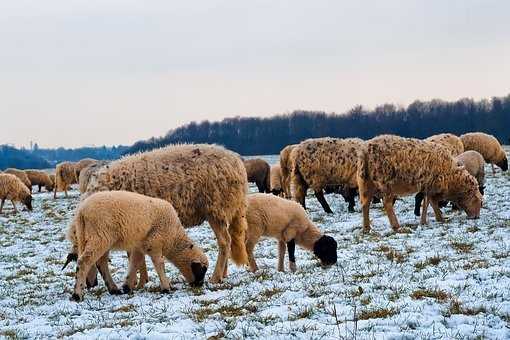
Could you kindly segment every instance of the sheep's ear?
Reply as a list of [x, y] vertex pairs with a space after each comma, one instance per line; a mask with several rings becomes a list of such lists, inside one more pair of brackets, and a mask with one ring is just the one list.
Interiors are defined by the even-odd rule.
[[194, 245], [192, 243], [189, 247], [189, 249], [193, 249]]

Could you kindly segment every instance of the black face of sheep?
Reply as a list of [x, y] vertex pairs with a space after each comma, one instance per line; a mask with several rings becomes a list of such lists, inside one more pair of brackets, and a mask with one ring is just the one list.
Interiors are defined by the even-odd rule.
[[30, 211], [34, 210], [32, 208], [32, 198], [30, 194], [29, 196], [28, 196], [23, 200], [23, 204], [26, 206], [29, 211]]
[[504, 171], [507, 171], [508, 169], [508, 162], [507, 158], [506, 158], [501, 161], [495, 164], [499, 167]]
[[284, 191], [281, 189], [272, 189], [271, 191], [273, 195], [277, 196], [281, 196], [279, 195]]
[[484, 196], [484, 192], [485, 186], [481, 185], [480, 187], [479, 185], [479, 190], [482, 196], [483, 194]]
[[329, 236], [323, 235], [319, 240], [315, 242], [313, 251], [315, 255], [319, 258], [323, 266], [329, 266], [335, 264], [337, 261], [337, 243], [334, 238]]
[[196, 287], [202, 286], [204, 282], [204, 280], [205, 274], [207, 270], [207, 266], [205, 266], [200, 263], [195, 262], [191, 264], [191, 269], [194, 277], [194, 281], [189, 284]]

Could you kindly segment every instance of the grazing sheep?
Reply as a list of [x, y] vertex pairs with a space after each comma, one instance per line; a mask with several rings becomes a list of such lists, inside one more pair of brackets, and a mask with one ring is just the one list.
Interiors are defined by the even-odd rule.
[[78, 179], [82, 170], [90, 165], [91, 165], [98, 162], [99, 161], [91, 158], [84, 158], [74, 164], [76, 173], [76, 178]]
[[25, 171], [13, 168], [9, 168], [4, 170], [4, 173], [14, 175], [22, 181], [22, 182], [30, 191], [30, 193], [32, 189], [32, 185], [30, 180], [25, 172]]
[[72, 223], [74, 226], [69, 228], [69, 238], [76, 242], [78, 250], [78, 259], [75, 285], [72, 299], [76, 301], [82, 301], [85, 279], [92, 266], [97, 265], [110, 294], [121, 294], [111, 276], [108, 266], [109, 250], [125, 250], [130, 252], [128, 274], [122, 289], [126, 294], [132, 291], [139, 263], [144, 260], [144, 255], [148, 254], [151, 258], [161, 282], [161, 292], [170, 292], [170, 284], [164, 270], [164, 258], [168, 259], [180, 270], [187, 282], [193, 285], [202, 285], [208, 265], [207, 258], [201, 249], [195, 245], [187, 235], [172, 205], [166, 201], [131, 192], [121, 191], [99, 192], [86, 198], [79, 206]]
[[53, 189], [54, 184], [50, 177], [46, 172], [39, 170], [25, 170], [25, 172], [31, 183], [31, 186], [35, 186], [34, 185], [38, 186], [38, 192], [41, 192], [41, 188], [44, 186], [46, 190], [50, 192], [54, 190]]
[[54, 198], [58, 197], [57, 196], [57, 191], [65, 191], [65, 197], [68, 197], [68, 193], [67, 191], [70, 187], [71, 184], [77, 183], [77, 180], [75, 167], [75, 163], [71, 162], [61, 162], [56, 167], [54, 190]]
[[96, 162], [91, 164], [84, 168], [80, 171], [79, 180], [79, 189], [81, 194], [85, 193], [91, 176], [101, 168], [110, 163], [107, 161], [98, 161]]
[[219, 252], [215, 270], [210, 280], [215, 283], [221, 281], [227, 274], [227, 266], [229, 257], [238, 265], [247, 264], [247, 256], [244, 242], [246, 226], [246, 197], [248, 188], [246, 171], [239, 155], [221, 147], [213, 145], [190, 145], [175, 145], [126, 157], [103, 167], [91, 176], [86, 195], [94, 192], [110, 190], [123, 190], [136, 192], [149, 196], [165, 199], [173, 205], [184, 227], [196, 226], [207, 220], [216, 235]]
[[0, 197], [1, 201], [0, 208], [0, 215], [2, 212], [5, 200], [10, 200], [13, 206], [15, 213], [19, 212], [18, 211], [15, 204], [15, 200], [21, 202], [26, 206], [29, 211], [32, 211], [32, 200], [31, 193], [23, 182], [16, 176], [12, 174], [0, 173]]
[[503, 148], [499, 142], [494, 136], [487, 134], [479, 132], [475, 132], [469, 133], [460, 136], [464, 146], [464, 151], [473, 150], [479, 152], [483, 157], [486, 163], [490, 163], [494, 174], [495, 171], [493, 166], [494, 164], [501, 168], [504, 172], [508, 170], [508, 161], [506, 153]]
[[356, 174], [357, 170], [358, 156], [360, 149], [364, 144], [363, 140], [355, 138], [342, 139], [326, 137], [327, 138], [308, 139], [297, 146], [294, 151], [294, 166], [292, 176], [292, 180], [295, 190], [294, 197], [305, 209], [305, 199], [308, 188], [312, 189], [316, 197], [326, 213], [333, 213], [324, 197], [323, 189], [328, 185], [341, 185], [349, 189], [355, 189], [357, 186]]
[[248, 183], [249, 182], [255, 183], [260, 193], [267, 192], [265, 193], [270, 193], [270, 166], [265, 160], [257, 158], [257, 159], [244, 160], [243, 162], [246, 169]]
[[437, 143], [447, 148], [451, 155], [451, 156], [455, 157], [464, 152], [464, 146], [461, 139], [457, 136], [453, 134], [449, 133], [441, 133], [443, 134], [434, 135], [427, 138], [424, 140], [427, 141]]
[[280, 165], [275, 165], [271, 166], [270, 174], [271, 184], [271, 191], [274, 195], [279, 196], [283, 194], [283, 189]]
[[280, 162], [281, 174], [283, 186], [284, 193], [286, 198], [290, 199], [292, 197], [291, 190], [291, 178], [293, 167], [293, 163], [292, 151], [296, 148], [297, 144], [293, 144], [287, 146], [281, 150], [280, 155]]
[[383, 199], [383, 204], [391, 225], [396, 230], [400, 227], [393, 209], [394, 198], [420, 192], [426, 195], [422, 213], [421, 223], [426, 224], [426, 211], [430, 200], [437, 220], [443, 221], [438, 205], [440, 200], [450, 200], [459, 205], [467, 214], [469, 218], [479, 218], [482, 200], [476, 179], [467, 172], [463, 167], [459, 167], [446, 149], [438, 144], [415, 139], [388, 135], [382, 135], [367, 141], [362, 153], [358, 169], [358, 185], [363, 213], [363, 226], [365, 231], [370, 230], [369, 210], [371, 201], [376, 191], [381, 192]]
[[258, 269], [254, 258], [253, 251], [260, 237], [265, 236], [277, 239], [279, 252], [278, 263], [278, 271], [284, 271], [284, 265], [285, 249], [287, 245], [289, 256], [289, 267], [291, 271], [296, 271], [296, 266], [294, 253], [296, 244], [297, 244], [313, 252], [320, 260], [322, 265], [331, 265], [336, 263], [337, 259], [337, 243], [332, 237], [324, 235], [320, 231], [307, 216], [305, 211], [298, 203], [272, 195], [262, 194], [254, 194], [247, 197], [248, 202], [247, 219], [248, 227], [246, 235], [246, 247], [251, 271], [255, 271]]

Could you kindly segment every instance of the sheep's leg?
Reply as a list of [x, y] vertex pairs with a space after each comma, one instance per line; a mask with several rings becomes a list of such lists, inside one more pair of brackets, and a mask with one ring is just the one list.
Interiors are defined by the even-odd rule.
[[137, 285], [137, 289], [142, 289], [145, 285], [145, 284], [149, 282], [149, 278], [146, 264], [145, 259], [145, 257], [142, 253], [142, 257], [140, 258], [140, 262], [138, 267], [139, 269], [140, 277]]
[[119, 295], [122, 293], [117, 286], [113, 280], [108, 265], [108, 252], [107, 252], [97, 261], [96, 265], [105, 283], [110, 294], [115, 295]]
[[[429, 199], [428, 196], [424, 196], [422, 209], [420, 223], [423, 225], [427, 224], [427, 212], [429, 203]], [[415, 209], [416, 211], [416, 206]]]
[[38, 187], [38, 191], [40, 194], [41, 190], [41, 184], [39, 184]]
[[291, 271], [291, 272], [295, 272], [296, 270], [295, 249], [295, 240], [293, 239], [287, 242], [287, 248], [289, 256], [289, 267]]
[[286, 245], [284, 241], [282, 240], [278, 240], [278, 261], [277, 270], [281, 272], [284, 272], [284, 261], [286, 249]]
[[226, 227], [223, 223], [211, 222], [210, 221], [210, 225], [214, 232], [217, 240], [219, 252], [215, 268], [212, 276], [210, 280], [211, 283], [219, 283], [222, 281], [226, 263], [227, 263], [230, 256], [231, 238]]
[[13, 204], [14, 211], [17, 215], [18, 212], [17, 208], [14, 201], [14, 200], [11, 200], [12, 206]]
[[86, 277], [90, 270], [97, 262], [108, 250], [108, 245], [103, 242], [97, 242], [92, 246], [86, 245], [84, 250], [78, 259], [77, 263], [76, 274], [76, 278], [75, 282], [74, 291], [72, 295], [72, 300], [79, 302], [83, 300], [83, 290], [85, 286]]
[[394, 201], [394, 197], [390, 196], [384, 196], [383, 200], [383, 204], [387, 215], [393, 230], [398, 230], [400, 227], [399, 223], [395, 214], [393, 207]]
[[426, 195], [422, 192], [420, 192], [415, 195], [415, 205], [414, 212], [415, 216], [420, 216], [420, 210], [422, 202], [425, 196]]
[[[131, 293], [135, 286], [136, 285], [138, 269], [142, 267], [142, 261], [145, 266], [144, 255], [142, 252], [136, 250], [131, 252], [129, 256], [128, 274], [127, 274], [123, 284], [122, 289], [124, 293]], [[140, 278], [140, 283], [142, 280]]]
[[351, 212], [355, 212], [354, 208], [355, 206], [355, 189], [349, 188], [347, 190], [347, 195], [346, 200], [348, 203], [348, 212], [353, 213]]
[[259, 193], [264, 193], [265, 190], [264, 185], [264, 184], [259, 181], [256, 181], [256, 185], [258, 189]]
[[444, 220], [442, 216], [442, 214], [437, 201], [432, 199], [430, 201], [433, 208], [434, 214], [435, 214], [435, 218], [437, 222], [444, 222]]
[[3, 207], [5, 202], [5, 198], [4, 197], [1, 201], [0, 208], [0, 213], [2, 213]]
[[333, 213], [331, 209], [324, 196], [323, 190], [321, 189], [314, 191], [314, 192], [317, 199], [323, 208], [325, 212], [329, 214]]
[[367, 181], [359, 180], [358, 185], [360, 197], [360, 202], [362, 207], [363, 219], [363, 232], [370, 232], [370, 222], [369, 215], [370, 205], [375, 192], [375, 189], [372, 184]]
[[258, 270], [258, 267], [255, 260], [253, 252], [256, 244], [257, 244], [258, 238], [254, 238], [252, 237], [247, 239], [245, 244], [249, 262], [250, 271], [254, 272]]
[[66, 184], [64, 188], [65, 196], [67, 199], [68, 197], [68, 192], [67, 189], [68, 191], [68, 187]]
[[306, 209], [306, 205], [305, 201], [306, 193], [308, 189], [308, 188], [305, 184], [301, 183], [295, 183], [295, 189], [294, 196], [296, 201], [301, 204], [304, 209]]
[[160, 287], [161, 293], [169, 293], [170, 291], [170, 283], [165, 273], [164, 263], [164, 259], [161, 253], [162, 252], [156, 253], [152, 252], [154, 253], [149, 254], [153, 263], [160, 280]]
[[91, 288], [97, 286], [98, 284], [97, 277], [97, 273], [98, 271], [96, 266], [92, 266], [87, 275], [86, 280], [86, 284], [87, 288]]
[[496, 171], [493, 163], [491, 163], [491, 167], [493, 175], [497, 174], [496, 173]]

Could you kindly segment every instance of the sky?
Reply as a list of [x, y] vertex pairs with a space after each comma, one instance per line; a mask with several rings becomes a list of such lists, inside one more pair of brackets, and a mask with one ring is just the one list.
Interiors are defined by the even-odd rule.
[[359, 104], [370, 108], [387, 102], [406, 105], [417, 99], [426, 100], [434, 98], [453, 100], [464, 97], [479, 99], [510, 94], [510, 1], [478, 0], [387, 0], [375, 1], [278, 0], [250, 1], [86, 0], [0, 1], [0, 142], [26, 146], [32, 141], [44, 147], [131, 144], [138, 140], [160, 135], [189, 121], [216, 120], [233, 116], [268, 116], [300, 109], [342, 113]]

